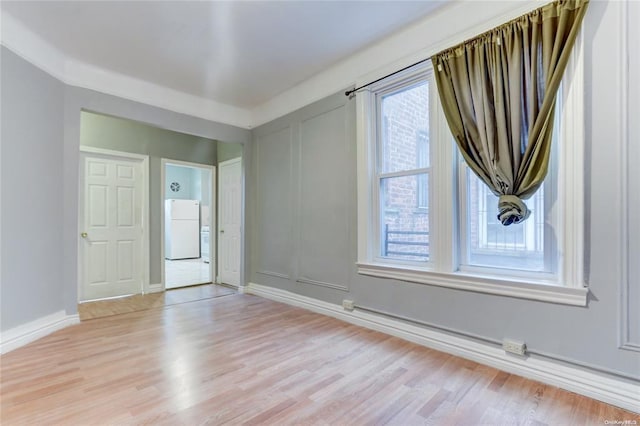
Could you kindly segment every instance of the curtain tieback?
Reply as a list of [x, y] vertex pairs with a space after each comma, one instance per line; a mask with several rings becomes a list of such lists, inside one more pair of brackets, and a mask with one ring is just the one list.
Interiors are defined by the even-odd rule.
[[498, 205], [499, 213], [497, 217], [505, 227], [512, 224], [517, 224], [527, 219], [530, 215], [530, 211], [522, 200], [518, 197], [514, 195], [500, 195]]

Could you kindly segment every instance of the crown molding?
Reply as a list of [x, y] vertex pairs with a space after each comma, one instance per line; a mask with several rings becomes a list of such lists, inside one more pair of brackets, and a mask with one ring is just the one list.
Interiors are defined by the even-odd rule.
[[[2, 11], [1, 43], [24, 59], [66, 84], [93, 90], [200, 118], [249, 129], [276, 119], [373, 76], [381, 77], [402, 67], [429, 57], [440, 50], [463, 41], [493, 27], [543, 5], [547, 0], [522, 0], [514, 2], [491, 2], [488, 8], [486, 2], [453, 2], [377, 43], [370, 46], [289, 89], [262, 104], [250, 109], [236, 107], [158, 85], [90, 65], [66, 56], [57, 48], [34, 33], [23, 24], [6, 12]], [[456, 15], [457, 21], [464, 20], [452, 28], [447, 16]]]
[[[372, 81], [429, 57], [442, 50], [474, 37], [501, 24], [540, 7], [549, 2], [548, 0], [519, 0], [512, 2], [496, 2], [470, 1], [452, 2], [429, 15], [370, 46], [365, 48], [312, 77], [285, 91], [253, 109], [254, 127], [264, 124], [326, 97], [331, 94]], [[451, 16], [455, 16], [455, 25], [451, 25]]]
[[232, 106], [158, 85], [88, 64], [66, 56], [63, 52], [34, 33], [22, 23], [3, 10], [1, 17], [0, 43], [7, 48], [40, 69], [66, 84], [92, 90], [195, 117], [248, 129], [252, 127], [253, 116], [250, 110]]
[[66, 84], [97, 91], [122, 98], [147, 104], [168, 110], [208, 120], [231, 125], [247, 129], [251, 128], [252, 115], [249, 110], [228, 105], [165, 87], [152, 83], [114, 72], [105, 70], [92, 65], [74, 60], [67, 60], [65, 68]]
[[32, 64], [60, 81], [65, 82], [65, 65], [66, 59], [60, 50], [32, 32], [18, 20], [14, 18], [4, 10], [0, 10], [0, 43], [4, 46]]

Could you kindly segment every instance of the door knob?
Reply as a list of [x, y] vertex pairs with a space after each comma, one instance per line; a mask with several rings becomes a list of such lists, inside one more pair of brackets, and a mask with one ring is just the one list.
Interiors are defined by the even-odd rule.
[[220, 233], [224, 233], [224, 232], [223, 228], [221, 231], [220, 229]]
[[87, 232], [82, 232], [81, 235], [82, 238], [87, 238], [88, 235]]

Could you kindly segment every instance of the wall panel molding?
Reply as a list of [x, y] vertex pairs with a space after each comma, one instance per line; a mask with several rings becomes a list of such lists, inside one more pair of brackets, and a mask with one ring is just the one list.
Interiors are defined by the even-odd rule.
[[291, 277], [287, 274], [283, 274], [281, 273], [264, 270], [257, 270], [256, 273], [259, 274], [287, 280], [291, 279], [289, 278]]
[[309, 284], [324, 287], [343, 291], [348, 292], [349, 290], [346, 286], [342, 285], [315, 280], [303, 277], [301, 277], [296, 280], [296, 282], [303, 284]]
[[256, 272], [261, 274], [279, 278], [290, 279], [290, 259], [293, 254], [292, 245], [292, 209], [293, 201], [291, 196], [293, 161], [293, 130], [291, 125], [280, 127], [258, 137], [255, 149], [255, 154], [257, 162], [256, 171], [256, 220], [257, 242]]
[[622, 241], [622, 256], [621, 260], [622, 276], [620, 284], [620, 307], [619, 334], [620, 348], [640, 352], [640, 267], [637, 262], [640, 251], [640, 226], [635, 219], [640, 217], [640, 186], [640, 174], [637, 169], [637, 165], [640, 161], [640, 149], [638, 145], [640, 130], [637, 119], [640, 115], [640, 85], [636, 77], [640, 71], [640, 55], [634, 43], [640, 38], [640, 32], [636, 24], [640, 18], [640, 5], [625, 1], [620, 8], [620, 24], [622, 39], [620, 50], [621, 110], [621, 178], [622, 200], [620, 224]]
[[[349, 292], [350, 260], [350, 201], [348, 133], [346, 99], [342, 99], [338, 105], [332, 104], [320, 110], [313, 111], [299, 120], [299, 137], [298, 168], [299, 172], [297, 209], [300, 219], [297, 224], [297, 284], [307, 284]], [[328, 225], [323, 229], [318, 229], [308, 223]], [[324, 265], [316, 264], [320, 257]], [[326, 267], [328, 257], [332, 266]]]

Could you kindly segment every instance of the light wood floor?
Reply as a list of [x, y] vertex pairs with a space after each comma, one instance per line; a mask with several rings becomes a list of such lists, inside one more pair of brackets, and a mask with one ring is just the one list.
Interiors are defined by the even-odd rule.
[[0, 424], [5, 425], [86, 425], [109, 424], [197, 425], [201, 424], [344, 425], [389, 424], [393, 425], [448, 424], [474, 425], [487, 424], [579, 425], [640, 419], [638, 415], [552, 387], [311, 312], [248, 295], [236, 294], [86, 321], [60, 331], [0, 357]]
[[88, 302], [78, 304], [78, 312], [81, 320], [85, 320], [126, 313], [157, 308], [204, 299], [226, 296], [236, 293], [230, 288], [214, 284], [206, 284], [195, 286], [168, 290], [164, 292], [147, 294], [143, 295], [139, 294], [121, 298]]

